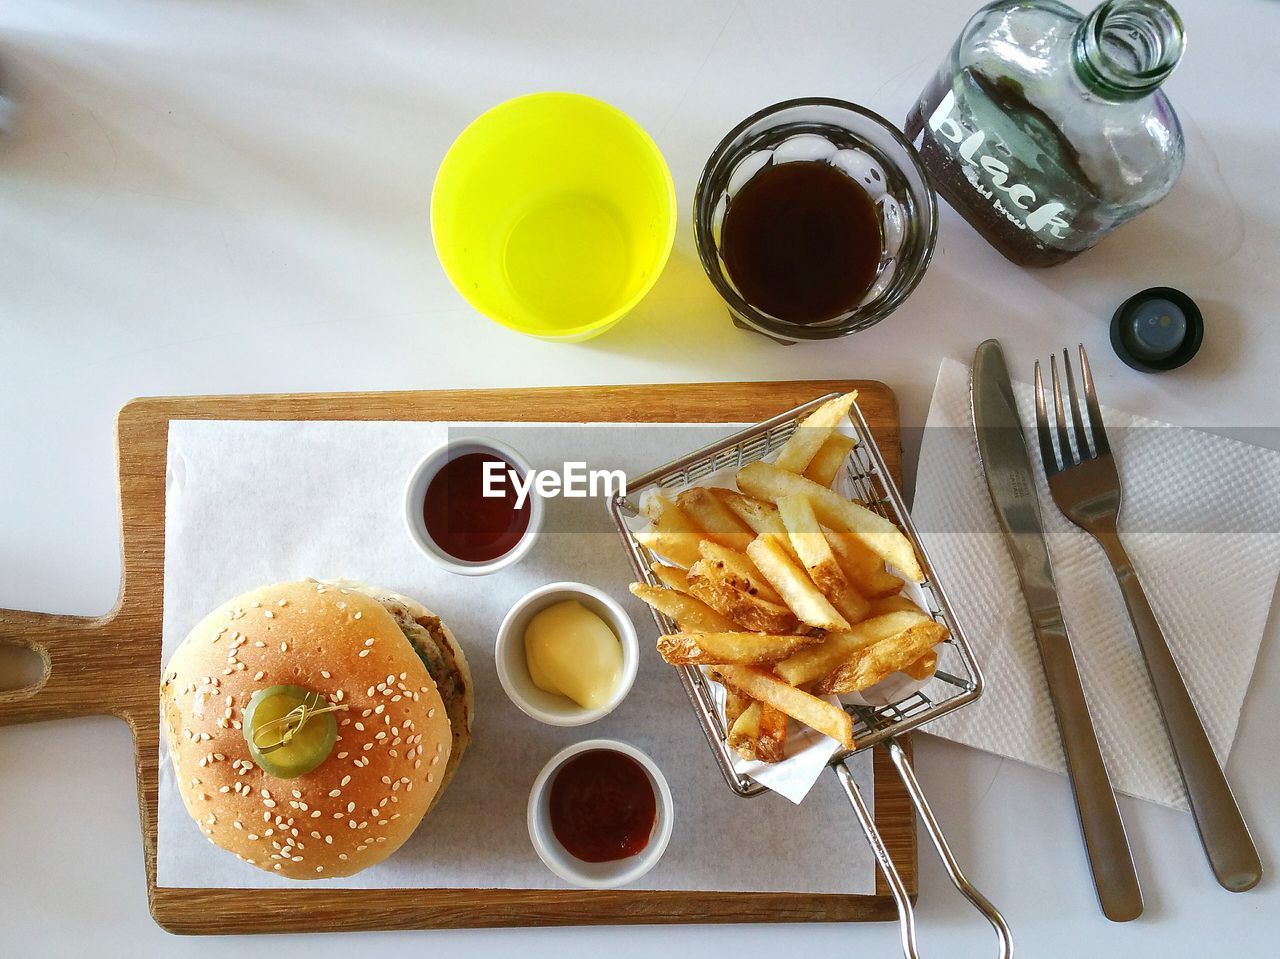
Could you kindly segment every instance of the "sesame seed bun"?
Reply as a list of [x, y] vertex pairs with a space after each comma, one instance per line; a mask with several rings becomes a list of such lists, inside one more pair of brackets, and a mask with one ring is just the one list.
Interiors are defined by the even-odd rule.
[[[171, 759], [184, 805], [209, 840], [257, 867], [295, 880], [348, 876], [387, 858], [412, 834], [442, 789], [454, 750], [450, 714], [424, 661], [373, 588], [307, 581], [263, 587], [235, 598], [204, 617], [174, 653], [164, 673], [160, 696]], [[251, 758], [243, 730], [244, 710], [255, 692], [279, 684], [304, 686], [343, 708], [336, 715], [338, 739], [328, 757], [315, 769], [293, 780], [266, 774]], [[469, 673], [465, 684], [469, 733]]]
[[474, 716], [474, 685], [465, 655], [452, 632], [436, 615], [416, 600], [384, 588], [346, 580], [333, 580], [326, 583], [338, 587], [358, 591], [378, 601], [390, 613], [425, 663], [444, 702], [451, 726], [452, 750], [445, 768], [440, 789], [433, 802], [437, 802], [452, 779], [470, 742]]

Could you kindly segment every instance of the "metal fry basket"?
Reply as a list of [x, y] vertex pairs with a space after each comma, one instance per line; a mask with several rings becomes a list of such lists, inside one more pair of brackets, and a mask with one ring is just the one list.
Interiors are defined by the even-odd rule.
[[[921, 587], [927, 612], [948, 628], [950, 636], [938, 651], [937, 672], [925, 685], [898, 701], [880, 705], [845, 705], [853, 720], [856, 749], [837, 752], [829, 764], [839, 779], [897, 903], [904, 956], [917, 959], [914, 912], [904, 884], [891, 859], [846, 762], [852, 755], [878, 745], [887, 751], [954, 886], [996, 929], [1001, 958], [1012, 956], [1012, 942], [1006, 922], [992, 904], [964, 876], [925, 797], [898, 737], [978, 698], [984, 686], [980, 669], [942, 588], [863, 415], [855, 403], [849, 415], [855, 442], [837, 482], [842, 490], [896, 524], [912, 542], [926, 575]], [[634, 535], [640, 512], [638, 496], [651, 488], [680, 491], [721, 470], [735, 469], [766, 458], [783, 445], [806, 415], [835, 395], [830, 393], [630, 480], [628, 495], [612, 497], [609, 508], [638, 578], [652, 585], [660, 585], [650, 567], [659, 558], [641, 545]], [[698, 667], [676, 667], [727, 786], [743, 799], [760, 794], [767, 788], [735, 770], [721, 712], [710, 681]], [[676, 624], [655, 610], [651, 610], [660, 633], [676, 632]]]

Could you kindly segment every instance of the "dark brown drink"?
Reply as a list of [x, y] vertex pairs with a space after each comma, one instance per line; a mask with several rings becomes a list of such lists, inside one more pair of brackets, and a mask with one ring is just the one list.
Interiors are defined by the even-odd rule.
[[831, 319], [856, 307], [873, 284], [883, 249], [880, 221], [874, 201], [854, 179], [827, 163], [804, 161], [770, 165], [747, 182], [730, 200], [723, 225], [721, 252], [728, 274], [745, 300], [753, 307], [786, 322], [806, 325]]
[[[1047, 267], [1063, 263], [1083, 251], [1048, 243], [1027, 226], [1021, 212], [1008, 209], [1013, 203], [1001, 197], [975, 173], [979, 159], [957, 163], [954, 144], [950, 151], [942, 146], [927, 121], [953, 87], [941, 76], [932, 81], [907, 119], [904, 132], [913, 141], [919, 138], [919, 155], [937, 192], [1007, 259], [1021, 266]], [[971, 91], [970, 98], [990, 107], [988, 112], [1017, 118], [1020, 128], [1027, 131], [1027, 141], [1039, 144], [1051, 144], [1051, 148], [1039, 147], [1023, 165], [1039, 179], [1052, 179], [1058, 186], [1056, 195], [1064, 197], [1077, 207], [1087, 207], [1086, 199], [1093, 196], [1089, 179], [1079, 164], [1075, 150], [1048, 118], [1025, 98], [1014, 83], [993, 83], [974, 71], [964, 76], [965, 84]]]

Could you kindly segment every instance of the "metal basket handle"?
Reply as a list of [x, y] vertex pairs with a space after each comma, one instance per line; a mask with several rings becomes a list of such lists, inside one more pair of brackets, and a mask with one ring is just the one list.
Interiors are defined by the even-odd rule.
[[[1004, 918], [985, 896], [970, 883], [960, 868], [927, 801], [904, 751], [895, 739], [889, 737], [882, 745], [888, 752], [954, 886], [990, 923], [999, 938], [999, 959], [1010, 959], [1013, 953], [1011, 934]], [[906, 959], [919, 959], [916, 941], [914, 910], [905, 887], [853, 777], [845, 759], [833, 767], [856, 814], [897, 905], [903, 952]]]

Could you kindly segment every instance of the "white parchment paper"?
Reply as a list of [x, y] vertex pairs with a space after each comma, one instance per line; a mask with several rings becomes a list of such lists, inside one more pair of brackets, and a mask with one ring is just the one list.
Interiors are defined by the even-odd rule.
[[[403, 526], [402, 499], [406, 481], [420, 457], [450, 437], [484, 435], [508, 442], [540, 469], [583, 460], [592, 468], [621, 468], [633, 475], [736, 431], [735, 426], [465, 423], [176, 421], [170, 427], [167, 484], [163, 662], [209, 609], [255, 586], [309, 576], [346, 577], [388, 587], [420, 599], [449, 623], [467, 652], [476, 684], [475, 740], [444, 798], [405, 846], [387, 861], [350, 878], [314, 880], [316, 886], [356, 888], [565, 888], [536, 858], [525, 827], [528, 792], [539, 769], [559, 749], [582, 738], [613, 737], [632, 743], [652, 756], [668, 778], [675, 801], [675, 832], [662, 862], [636, 885], [643, 888], [872, 894], [875, 863], [834, 776], [823, 776], [800, 806], [773, 794], [742, 800], [726, 788], [676, 675], [652, 651], [653, 624], [646, 608], [626, 591], [632, 572], [602, 499], [551, 499], [542, 538], [521, 564], [475, 580], [442, 572], [417, 551]], [[629, 610], [643, 642], [639, 676], [628, 698], [613, 714], [588, 727], [558, 730], [528, 718], [509, 702], [498, 683], [491, 655], [497, 627], [506, 611], [528, 590], [559, 579], [585, 581], [608, 591]], [[262, 872], [209, 844], [185, 812], [162, 746], [158, 819], [157, 884], [166, 887], [289, 887], [298, 883]], [[870, 754], [853, 762], [866, 800], [873, 796]]]

